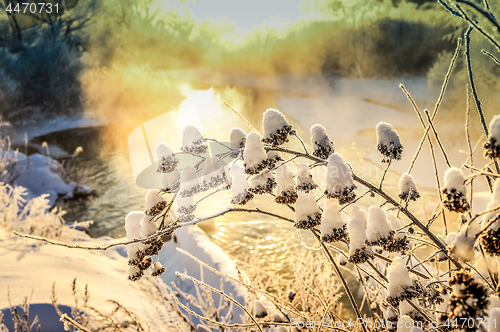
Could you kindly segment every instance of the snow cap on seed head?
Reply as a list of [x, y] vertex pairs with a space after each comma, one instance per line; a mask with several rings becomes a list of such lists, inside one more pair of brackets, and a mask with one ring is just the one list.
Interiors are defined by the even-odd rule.
[[[368, 212], [365, 210], [355, 205], [352, 209], [351, 214], [348, 220], [349, 222], [355, 219], [361, 220], [362, 221], [364, 225], [364, 229], [366, 229], [367, 225], [368, 217]], [[362, 232], [365, 233], [365, 231]]]
[[200, 179], [197, 174], [195, 168], [189, 165], [182, 170], [180, 178], [180, 185], [179, 196], [183, 198], [187, 197], [191, 197], [200, 192], [201, 190], [200, 183]]
[[267, 165], [267, 155], [263, 145], [261, 141], [261, 136], [255, 131], [251, 131], [247, 136], [243, 156], [246, 172], [249, 174], [257, 174], [263, 170]]
[[297, 184], [297, 190], [299, 191], [303, 191], [307, 193], [312, 190], [313, 190], [319, 186], [314, 182], [311, 174], [310, 173], [308, 165], [300, 164], [302, 165], [298, 165]]
[[285, 117], [280, 111], [270, 108], [263, 115], [263, 137], [262, 141], [267, 144], [271, 144], [272, 146], [276, 146], [280, 145], [289, 141], [287, 135], [295, 133], [291, 126], [288, 122]]
[[306, 193], [302, 191], [298, 191], [298, 198], [295, 205], [295, 209], [296, 221], [294, 227], [301, 229], [309, 229], [315, 226], [320, 225], [321, 219], [321, 212], [318, 203], [316, 202], [317, 198], [315, 192]]
[[258, 175], [253, 176], [250, 180], [249, 189], [251, 193], [260, 195], [268, 193], [271, 194], [276, 186], [277, 185], [274, 174], [268, 171], [266, 171]]
[[363, 263], [370, 259], [374, 257], [372, 250], [366, 245], [366, 241], [365, 224], [362, 220], [356, 219], [352, 219], [348, 224], [349, 236], [350, 240], [349, 247], [349, 262], [356, 264]]
[[244, 147], [245, 146], [246, 138], [247, 134], [241, 128], [235, 127], [231, 130], [230, 136], [231, 148], [234, 149], [239, 149]]
[[376, 128], [377, 140], [377, 148], [384, 157], [383, 162], [389, 162], [389, 160], [400, 160], [403, 149], [403, 146], [401, 145], [399, 136], [395, 129], [388, 123], [382, 121], [377, 124]]
[[295, 175], [289, 168], [287, 164], [281, 164], [276, 170], [277, 194], [274, 201], [280, 204], [295, 204], [297, 197], [296, 189], [295, 187], [296, 185], [294, 177]]
[[321, 124], [317, 124], [312, 126], [310, 130], [311, 132], [311, 143], [313, 147], [313, 155], [319, 158], [323, 159], [327, 159], [331, 154], [335, 152], [335, 149], [333, 143], [329, 137], [325, 129]]
[[354, 185], [350, 169], [347, 165], [343, 157], [338, 153], [334, 153], [330, 155], [328, 162], [327, 169], [326, 189], [325, 194], [328, 198], [338, 199], [340, 204], [348, 203], [356, 197], [354, 191], [357, 187]]
[[367, 225], [366, 232], [367, 241], [372, 245], [382, 245], [386, 244], [393, 238], [394, 234], [391, 225], [387, 219], [386, 213], [381, 207], [377, 206], [371, 206], [368, 211], [368, 221]]
[[484, 143], [485, 152], [485, 156], [492, 159], [500, 157], [500, 115], [495, 115], [490, 123], [489, 128], [489, 134], [488, 141]]
[[334, 242], [339, 241], [342, 239], [348, 239], [347, 228], [346, 224], [342, 217], [340, 213], [340, 206], [336, 200], [326, 200], [326, 201], [322, 215], [320, 228], [322, 241], [327, 242]]
[[[128, 213], [125, 219], [125, 225], [126, 235], [127, 241], [129, 241], [140, 238], [141, 221], [144, 216], [146, 216], [144, 212], [138, 211], [133, 211]], [[127, 252], [129, 261], [134, 261], [138, 258], [137, 253], [143, 249], [144, 249], [145, 245], [141, 243], [133, 243], [127, 245]]]
[[163, 204], [165, 202], [163, 196], [161, 195], [159, 190], [155, 189], [150, 189], [145, 196], [145, 206], [148, 211], [152, 209], [159, 204]]
[[248, 184], [246, 178], [245, 170], [239, 165], [235, 164], [230, 169], [230, 173], [232, 181], [231, 185], [232, 199], [232, 204], [240, 205], [244, 205], [247, 201], [253, 198], [253, 194], [249, 192], [248, 188]]
[[467, 190], [464, 184], [465, 180], [462, 170], [455, 167], [451, 167], [445, 172], [444, 185], [441, 190], [442, 198], [442, 203], [448, 210], [463, 213], [469, 210], [469, 204], [467, 200]]
[[175, 170], [178, 164], [179, 160], [175, 156], [173, 151], [166, 143], [161, 142], [156, 146], [155, 151], [157, 155], [157, 163], [158, 167], [157, 170], [158, 172], [167, 173], [171, 172]]
[[215, 157], [210, 157], [205, 160], [203, 170], [202, 168], [203, 184], [203, 188], [206, 190], [213, 188], [226, 183], [226, 176], [224, 168], [227, 164], [226, 162]]
[[260, 300], [255, 300], [254, 305], [254, 311], [255, 317], [259, 318], [263, 318], [267, 316], [267, 311], [265, 307]]
[[182, 136], [182, 144], [181, 151], [197, 154], [202, 154], [206, 152], [208, 148], [207, 143], [206, 145], [206, 140], [200, 130], [196, 126], [189, 125], [184, 128]]
[[407, 173], [403, 173], [403, 174], [400, 179], [399, 184], [399, 192], [398, 196], [402, 199], [406, 201], [407, 200], [411, 200], [416, 201], [420, 196], [420, 195], [416, 187], [416, 184], [414, 179], [411, 175]]
[[388, 272], [388, 278], [389, 282], [388, 287], [388, 297], [387, 299], [390, 304], [396, 307], [401, 300], [413, 298], [416, 294], [411, 292], [413, 287], [413, 284], [411, 279], [407, 268], [403, 258], [397, 257], [393, 259]]

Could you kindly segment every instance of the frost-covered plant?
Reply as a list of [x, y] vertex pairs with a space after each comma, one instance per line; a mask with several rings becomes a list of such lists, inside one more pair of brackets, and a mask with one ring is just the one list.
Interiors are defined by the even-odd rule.
[[405, 230], [399, 230], [402, 228], [400, 220], [397, 217], [392, 211], [386, 211], [386, 215], [388, 220], [391, 224], [391, 226], [395, 233], [391, 241], [384, 246], [384, 249], [390, 252], [399, 252], [404, 255], [410, 248], [410, 242], [408, 238]]
[[197, 127], [193, 126], [187, 126], [184, 130], [182, 136], [182, 142], [181, 151], [189, 153], [198, 154], [202, 154], [206, 152], [208, 148], [205, 138], [201, 132]]
[[407, 300], [415, 298], [418, 294], [415, 290], [412, 280], [407, 269], [406, 264], [402, 257], [396, 257], [392, 262], [389, 269], [388, 274], [388, 293], [387, 300], [391, 305], [395, 307], [399, 305], [402, 300]]
[[263, 115], [263, 127], [264, 131], [262, 141], [267, 144], [271, 144], [273, 147], [284, 144], [289, 141], [288, 135], [294, 135], [295, 131], [280, 111], [270, 108]]
[[[483, 232], [481, 236], [481, 243], [485, 252], [493, 256], [500, 256], [500, 221], [498, 220], [500, 217], [500, 210], [496, 210], [486, 214], [483, 217], [483, 222], [482, 224]], [[500, 179], [495, 181], [493, 187], [493, 191], [492, 195], [491, 200], [488, 204], [486, 210], [489, 211], [493, 210], [496, 208], [500, 207]]]
[[311, 132], [311, 144], [313, 147], [313, 155], [319, 158], [323, 159], [327, 159], [331, 154], [335, 152], [334, 145], [327, 133], [325, 128], [319, 124], [313, 125], [310, 130]]
[[203, 190], [200, 179], [197, 174], [195, 168], [189, 165], [187, 165], [182, 171], [180, 179], [180, 185], [178, 194], [181, 198], [185, 198], [192, 197]]
[[278, 163], [283, 161], [283, 159], [278, 151], [268, 151], [267, 154], [267, 165], [269, 169], [274, 169]]
[[495, 115], [490, 123], [489, 128], [489, 134], [488, 141], [484, 143], [484, 153], [486, 157], [493, 159], [500, 158], [500, 115]]
[[207, 190], [212, 189], [222, 185], [227, 185], [228, 181], [225, 171], [226, 162], [215, 157], [208, 157], [205, 161], [202, 171], [202, 189]]
[[340, 207], [337, 201], [333, 200], [326, 200], [326, 201], [322, 215], [320, 228], [321, 234], [321, 240], [329, 243], [343, 240], [347, 241], [348, 239], [347, 226], [340, 213]]
[[489, 296], [487, 287], [480, 281], [475, 280], [470, 273], [464, 270], [461, 270], [451, 277], [448, 281], [452, 291], [449, 299], [447, 312], [441, 314], [441, 320], [448, 319], [453, 322], [456, 318], [458, 321], [467, 320], [472, 320], [473, 324], [467, 324], [462, 327], [463, 330], [468, 331], [475, 331], [479, 329], [479, 324], [481, 320], [487, 317], [487, 309], [489, 302]]
[[245, 204], [255, 196], [248, 190], [248, 184], [246, 178], [245, 170], [241, 166], [237, 165], [233, 165], [230, 169], [230, 173], [232, 181], [231, 185], [232, 199], [232, 204], [241, 205]]
[[355, 192], [356, 187], [354, 184], [350, 170], [342, 156], [337, 153], [333, 153], [328, 160], [327, 171], [326, 188], [325, 195], [329, 198], [337, 199], [341, 205], [350, 202], [355, 199], [356, 195]]
[[457, 168], [453, 167], [446, 171], [444, 180], [444, 184], [441, 190], [442, 198], [442, 202], [443, 206], [449, 210], [454, 212], [463, 213], [469, 210], [469, 204], [467, 200], [467, 192], [466, 188], [464, 184], [465, 178], [461, 170]]
[[276, 170], [277, 193], [276, 195], [275, 202], [282, 204], [294, 204], [297, 199], [297, 193], [295, 187], [296, 183], [294, 178], [295, 174], [290, 170], [287, 164], [281, 164]]
[[394, 240], [394, 233], [396, 233], [392, 229], [391, 225], [387, 219], [386, 213], [381, 207], [375, 206], [370, 206], [368, 213], [368, 219], [366, 231], [367, 244], [372, 245], [377, 245], [385, 248], [383, 249], [390, 248], [391, 244]]
[[363, 220], [357, 219], [353, 219], [349, 221], [348, 226], [350, 242], [349, 247], [349, 262], [356, 264], [360, 264], [374, 258], [374, 255], [370, 247], [368, 247], [366, 243], [365, 224]]
[[157, 171], [164, 173], [169, 173], [175, 170], [179, 162], [179, 161], [175, 156], [173, 151], [166, 143], [160, 142], [155, 149], [157, 156], [157, 162], [158, 166]]
[[254, 194], [260, 195], [272, 193], [274, 189], [277, 185], [274, 174], [270, 171], [266, 171], [261, 174], [253, 176], [250, 180], [249, 187], [249, 191]]
[[301, 229], [309, 229], [316, 226], [320, 225], [321, 221], [321, 216], [322, 214], [318, 204], [316, 194], [313, 192], [307, 193], [299, 191], [298, 196], [295, 207], [295, 220], [294, 227]]
[[246, 135], [245, 131], [240, 128], [236, 127], [235, 127], [231, 129], [230, 138], [231, 148], [235, 150], [239, 150], [244, 148], [245, 146], [247, 133]]
[[264, 168], [268, 165], [267, 156], [266, 152], [262, 143], [260, 135], [256, 131], [252, 131], [247, 135], [245, 147], [243, 152], [243, 156], [245, 167], [246, 172], [249, 174], [257, 174], [264, 170]]
[[399, 136], [395, 129], [389, 123], [383, 122], [378, 123], [376, 127], [377, 141], [377, 149], [383, 156], [382, 162], [388, 162], [392, 160], [400, 160], [403, 151], [403, 147], [400, 142]]
[[412, 175], [405, 173], [404, 172], [400, 179], [399, 184], [399, 193], [398, 195], [402, 200], [407, 201], [411, 201], [409, 200], [416, 201], [420, 196], [420, 195], [416, 187], [416, 183]]
[[298, 166], [297, 181], [296, 189], [299, 191], [305, 191], [303, 192], [308, 193], [312, 190], [316, 189], [318, 186], [314, 181], [311, 174], [310, 175], [309, 166], [307, 165], [302, 164]]

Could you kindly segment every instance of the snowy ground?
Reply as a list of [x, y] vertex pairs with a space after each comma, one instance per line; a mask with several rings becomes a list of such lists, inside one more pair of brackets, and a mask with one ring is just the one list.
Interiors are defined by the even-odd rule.
[[[164, 331], [163, 327], [171, 321], [177, 321], [177, 317], [169, 307], [157, 306], [140, 287], [141, 283], [134, 283], [127, 280], [127, 260], [124, 247], [116, 247], [105, 252], [71, 249], [18, 238], [10, 235], [0, 228], [0, 255], [2, 262], [2, 272], [0, 276], [0, 307], [2, 312], [7, 313], [9, 305], [6, 293], [10, 292], [10, 300], [13, 305], [20, 304], [25, 296], [29, 296], [33, 292], [31, 302], [37, 310], [42, 330], [47, 330], [47, 326], [54, 326], [54, 311], [50, 303], [52, 286], [55, 282], [59, 305], [74, 306], [74, 300], [71, 290], [71, 284], [75, 276], [81, 291], [87, 283], [91, 294], [90, 304], [94, 307], [105, 312], [110, 312], [114, 306], [106, 300], [115, 300], [138, 315], [150, 325], [152, 331]], [[233, 262], [196, 226], [181, 229], [176, 232], [176, 243], [172, 240], [166, 243], [159, 256], [161, 263], [168, 269], [160, 278], [168, 286], [174, 281], [180, 289], [188, 294], [197, 295], [192, 282], [183, 280], [175, 275], [176, 270], [200, 280], [200, 265], [175, 249], [178, 247], [190, 253], [215, 269], [233, 277], [238, 277]], [[233, 281], [223, 278], [225, 292], [233, 294], [235, 299], [244, 305], [247, 294], [244, 288]], [[219, 289], [221, 283], [221, 277], [204, 268], [204, 282]], [[92, 245], [104, 245], [117, 240], [103, 237], [98, 239], [91, 239], [79, 244]], [[240, 311], [234, 310], [235, 315], [234, 322], [240, 321]], [[61, 323], [55, 328], [49, 328], [54, 332], [63, 331]], [[214, 294], [214, 299], [218, 304], [218, 294]], [[199, 321], [195, 318], [193, 322], [197, 325]]]

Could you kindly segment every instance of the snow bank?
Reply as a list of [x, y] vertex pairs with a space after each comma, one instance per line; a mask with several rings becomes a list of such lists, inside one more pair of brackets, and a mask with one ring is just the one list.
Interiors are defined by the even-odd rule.
[[65, 177], [63, 168], [57, 161], [49, 157], [39, 154], [33, 154], [27, 158], [24, 154], [18, 152], [18, 160], [12, 171], [15, 177], [12, 183], [15, 186], [21, 186], [28, 189], [27, 201], [43, 194], [49, 194], [50, 205], [53, 205], [58, 197], [71, 198], [77, 195], [89, 195], [95, 192], [88, 187], [74, 182], [65, 183]]

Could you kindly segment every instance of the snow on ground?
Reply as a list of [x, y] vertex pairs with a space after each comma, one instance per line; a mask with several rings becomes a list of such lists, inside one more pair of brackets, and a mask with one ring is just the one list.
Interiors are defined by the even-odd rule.
[[[71, 292], [71, 283], [76, 276], [78, 285], [83, 289], [83, 285], [88, 284], [91, 295], [90, 304], [97, 309], [109, 312], [114, 307], [105, 300], [114, 299], [149, 323], [153, 331], [161, 331], [160, 324], [177, 318], [166, 308], [156, 306], [137, 285], [128, 280], [126, 253], [124, 247], [115, 247], [104, 252], [71, 249], [13, 237], [0, 230], [0, 255], [2, 262], [2, 272], [0, 276], [0, 308], [9, 308], [7, 293], [9, 288], [12, 305], [17, 305], [33, 291], [32, 303], [36, 304], [42, 329], [44, 325], [53, 324], [53, 308], [49, 305], [39, 305], [50, 303], [52, 284], [56, 282], [56, 290], [59, 304], [70, 306], [74, 305], [74, 299]], [[200, 264], [177, 251], [178, 247], [190, 253], [212, 267], [230, 276], [237, 277], [237, 271], [231, 259], [226, 255], [196, 226], [178, 229], [175, 233], [177, 243], [172, 240], [166, 243], [159, 256], [160, 261], [167, 270], [160, 278], [169, 286], [174, 281], [181, 290], [196, 296], [196, 290], [191, 281], [183, 280], [175, 275], [176, 270], [200, 280]], [[236, 300], [244, 305], [247, 294], [245, 289], [234, 281], [224, 278], [224, 292], [233, 295]], [[204, 268], [204, 281], [213, 287], [220, 289], [221, 277]], [[103, 245], [119, 240], [104, 237], [83, 242], [86, 245]], [[240, 309], [234, 309], [235, 317], [233, 322], [240, 322]], [[219, 303], [218, 294], [214, 294], [214, 302]], [[192, 320], [197, 324], [198, 324], [197, 319]], [[50, 331], [64, 331], [55, 329]]]
[[64, 170], [58, 162], [50, 157], [39, 154], [34, 154], [28, 157], [21, 152], [17, 152], [17, 157], [15, 157], [16, 153], [12, 151], [2, 152], [1, 156], [2, 162], [15, 163], [13, 168], [10, 173], [10, 180], [13, 186], [20, 186], [24, 187], [28, 190], [27, 201], [43, 194], [49, 194], [50, 205], [53, 206], [58, 197], [65, 198], [71, 198], [76, 195], [91, 195], [94, 191], [90, 188], [81, 184], [73, 182], [66, 182], [65, 177]]

